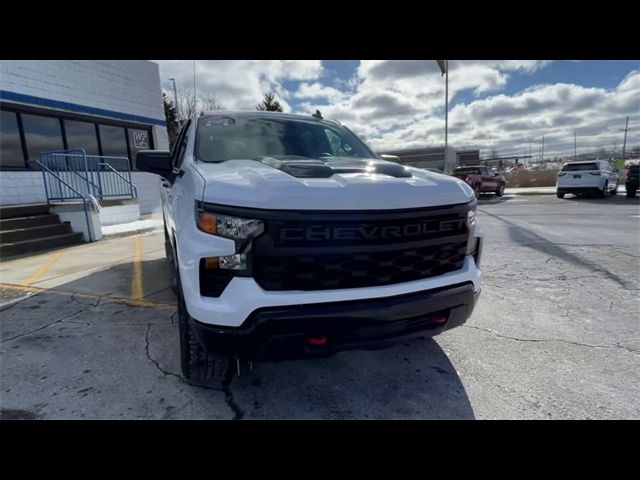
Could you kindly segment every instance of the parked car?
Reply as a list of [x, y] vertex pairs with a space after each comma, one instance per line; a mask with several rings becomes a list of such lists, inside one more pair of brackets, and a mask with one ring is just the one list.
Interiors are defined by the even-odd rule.
[[635, 197], [638, 189], [640, 185], [640, 164], [633, 164], [626, 167], [626, 177], [625, 182], [626, 196], [630, 198]]
[[464, 323], [473, 311], [480, 289], [481, 234], [477, 225], [475, 192], [458, 179], [384, 161], [346, 127], [321, 117], [269, 112], [236, 112], [212, 111], [187, 121], [172, 151], [142, 151], [137, 154], [137, 169], [163, 176], [162, 200], [166, 254], [169, 260], [173, 286], [177, 293], [181, 367], [185, 377], [196, 383], [210, 383], [224, 375], [230, 362], [250, 362], [326, 356], [342, 350], [382, 348], [409, 337], [434, 335]]
[[558, 198], [563, 198], [567, 193], [576, 195], [595, 194], [605, 199], [608, 196], [617, 194], [618, 182], [618, 170], [611, 167], [608, 161], [597, 160], [595, 161], [589, 161], [569, 162], [564, 164], [562, 168], [558, 173], [556, 186]]
[[503, 195], [506, 184], [505, 178], [498, 172], [493, 170], [487, 166], [461, 166], [454, 169], [453, 176], [461, 179], [469, 185], [474, 191], [476, 198], [483, 193], [494, 193], [499, 197]]

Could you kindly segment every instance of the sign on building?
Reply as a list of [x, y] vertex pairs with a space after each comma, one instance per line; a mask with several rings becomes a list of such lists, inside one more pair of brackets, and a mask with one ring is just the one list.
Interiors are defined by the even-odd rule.
[[149, 149], [149, 144], [148, 133], [147, 131], [133, 130], [132, 133], [133, 138], [134, 146], [136, 150]]

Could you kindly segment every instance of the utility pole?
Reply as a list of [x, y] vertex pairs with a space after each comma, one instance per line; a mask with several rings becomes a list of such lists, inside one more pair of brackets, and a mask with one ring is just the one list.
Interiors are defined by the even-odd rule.
[[574, 159], [577, 160], [577, 149], [576, 136], [576, 132], [574, 129]]
[[541, 158], [541, 162], [545, 161], [544, 160], [544, 134], [542, 137]]
[[624, 166], [625, 155], [626, 151], [626, 143], [628, 127], [628, 119], [629, 117], [627, 115], [626, 119], [626, 123], [624, 131], [625, 132], [624, 139], [623, 147], [622, 152], [622, 162]]

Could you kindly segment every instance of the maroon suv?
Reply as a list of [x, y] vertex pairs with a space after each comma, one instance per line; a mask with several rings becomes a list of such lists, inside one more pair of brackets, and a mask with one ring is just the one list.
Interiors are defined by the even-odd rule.
[[490, 167], [484, 166], [462, 166], [456, 168], [453, 173], [454, 176], [463, 180], [474, 190], [476, 197], [483, 193], [494, 193], [498, 197], [503, 195], [506, 182], [504, 177], [499, 173], [493, 171]]

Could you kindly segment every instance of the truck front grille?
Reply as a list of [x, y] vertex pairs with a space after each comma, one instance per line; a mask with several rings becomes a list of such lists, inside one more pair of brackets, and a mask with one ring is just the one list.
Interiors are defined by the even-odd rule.
[[[469, 233], [466, 221], [467, 211], [474, 206], [469, 204], [413, 210], [342, 212], [279, 212], [264, 219], [265, 232], [253, 242], [253, 277], [262, 288], [269, 291], [298, 290], [320, 290], [371, 287], [413, 281], [441, 275], [463, 267]], [[251, 218], [261, 218], [253, 212]]]

